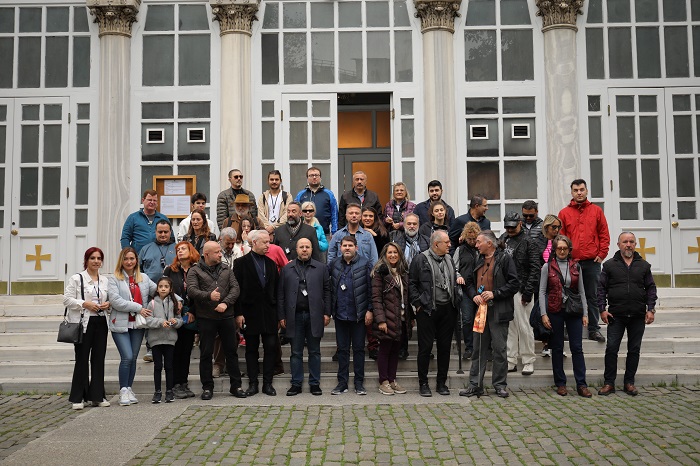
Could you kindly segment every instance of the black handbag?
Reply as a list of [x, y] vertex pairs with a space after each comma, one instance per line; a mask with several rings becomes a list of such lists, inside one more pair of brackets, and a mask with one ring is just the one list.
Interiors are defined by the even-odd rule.
[[[583, 310], [582, 299], [580, 293], [573, 291], [569, 287], [565, 286], [565, 281], [559, 272], [559, 277], [561, 282], [563, 291], [565, 296], [564, 309], [564, 313], [569, 316], [579, 317], [583, 317]], [[577, 262], [576, 265], [580, 272], [580, 267]]]
[[[82, 321], [85, 312], [81, 312], [81, 317], [79, 323], [72, 323], [67, 321], [67, 315], [68, 307], [65, 307], [64, 314], [64, 319], [59, 326], [57, 341], [58, 342], [77, 344], [81, 343], [83, 335]], [[81, 297], [84, 301], [84, 284], [82, 275], [79, 273], [81, 284]]]

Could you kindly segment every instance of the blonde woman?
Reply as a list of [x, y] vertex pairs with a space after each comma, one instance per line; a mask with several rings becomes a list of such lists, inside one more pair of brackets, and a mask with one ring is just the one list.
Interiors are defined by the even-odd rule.
[[319, 245], [320, 252], [326, 252], [328, 249], [328, 242], [322, 226], [316, 218], [316, 208], [314, 202], [308, 201], [303, 203], [301, 207], [303, 217], [305, 223], [315, 228]]
[[123, 406], [139, 403], [131, 387], [132, 387], [135, 376], [138, 353], [146, 330], [135, 328], [136, 314], [140, 313], [143, 317], [151, 316], [152, 312], [146, 308], [150, 297], [156, 293], [156, 284], [146, 275], [140, 272], [138, 257], [134, 247], [125, 247], [120, 253], [114, 273], [108, 280], [108, 289], [112, 310], [108, 324], [121, 358], [119, 369], [120, 399], [119, 404]]

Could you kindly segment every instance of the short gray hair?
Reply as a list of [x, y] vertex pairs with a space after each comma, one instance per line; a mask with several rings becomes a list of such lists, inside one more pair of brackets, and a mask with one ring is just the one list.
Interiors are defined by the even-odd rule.
[[449, 237], [448, 233], [444, 230], [437, 230], [432, 233], [432, 234], [430, 238], [430, 242], [431, 246], [438, 242], [443, 235], [448, 238], [450, 238]]
[[219, 238], [220, 240], [221, 241], [225, 239], [231, 239], [235, 241], [237, 237], [237, 233], [234, 229], [230, 227], [226, 227], [221, 230]]
[[248, 234], [248, 238], [251, 243], [256, 241], [260, 239], [263, 234], [269, 235], [266, 230], [251, 230]]
[[495, 235], [492, 230], [482, 230], [478, 235], [478, 237], [482, 237], [488, 242], [495, 248], [499, 248], [499, 241], [497, 237]]

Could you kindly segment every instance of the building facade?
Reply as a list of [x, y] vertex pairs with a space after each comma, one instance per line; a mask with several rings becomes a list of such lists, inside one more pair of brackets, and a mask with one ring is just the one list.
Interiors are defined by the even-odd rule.
[[578, 177], [588, 180], [591, 200], [604, 207], [613, 239], [624, 229], [637, 233], [640, 253], [652, 264], [660, 285], [700, 286], [700, 223], [698, 219], [700, 112], [700, 0], [326, 0], [240, 1], [109, 0], [59, 1], [9, 0], [0, 5], [0, 218], [0, 294], [60, 292], [66, 275], [81, 269], [83, 250], [96, 243], [106, 251], [105, 272], [114, 269], [122, 223], [129, 213], [138, 210], [142, 191], [152, 187], [154, 175], [196, 175], [197, 190], [206, 193], [214, 210], [217, 193], [228, 186], [227, 172], [234, 167], [243, 170], [245, 188], [262, 193], [267, 172], [275, 167], [283, 173], [284, 189], [294, 193], [306, 185], [305, 169], [312, 164], [322, 169], [324, 185], [337, 193], [350, 188], [351, 173], [360, 168], [369, 174], [369, 187], [388, 201], [391, 183], [404, 180], [414, 201], [425, 200], [427, 181], [440, 178], [445, 188], [444, 198], [459, 214], [466, 211], [470, 194], [483, 193], [490, 199], [488, 215], [498, 230], [503, 214], [530, 198], [539, 201], [541, 215], [558, 212], [569, 200], [569, 182]]

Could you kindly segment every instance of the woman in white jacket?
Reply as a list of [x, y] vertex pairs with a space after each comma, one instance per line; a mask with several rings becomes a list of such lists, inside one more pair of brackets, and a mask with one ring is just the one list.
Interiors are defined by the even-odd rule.
[[90, 247], [84, 254], [84, 271], [70, 277], [65, 288], [63, 304], [67, 307], [67, 318], [69, 322], [77, 323], [81, 321], [83, 334], [81, 343], [75, 344], [75, 363], [69, 399], [73, 409], [79, 410], [84, 408], [84, 402], [92, 402], [93, 406], [107, 407], [111, 404], [105, 399], [104, 371], [108, 329], [105, 316], [110, 304], [108, 298], [108, 278], [98, 273], [103, 263], [104, 255], [102, 250], [96, 247]]
[[108, 288], [112, 309], [109, 321], [109, 327], [121, 358], [119, 369], [120, 399], [119, 404], [123, 406], [139, 403], [131, 387], [135, 378], [137, 357], [146, 330], [135, 328], [136, 313], [140, 313], [144, 317], [152, 316], [152, 311], [146, 308], [150, 297], [156, 293], [156, 285], [147, 275], [140, 272], [137, 254], [133, 247], [125, 247], [120, 253], [114, 275], [109, 277]]

